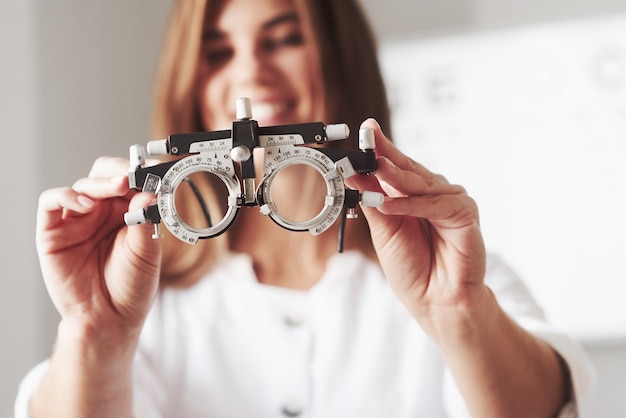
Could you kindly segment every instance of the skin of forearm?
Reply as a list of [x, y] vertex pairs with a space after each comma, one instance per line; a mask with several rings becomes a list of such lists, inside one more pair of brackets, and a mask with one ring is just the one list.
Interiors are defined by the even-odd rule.
[[471, 297], [471, 301], [454, 313], [449, 308], [435, 328], [440, 329], [436, 342], [440, 348], [472, 416], [484, 418], [497, 417], [554, 417], [569, 397], [567, 368], [550, 346], [521, 328], [501, 309], [490, 290], [485, 288]]
[[29, 405], [30, 416], [34, 418], [44, 417], [49, 418], [61, 417], [66, 418], [82, 417], [99, 418], [117, 417], [122, 418], [132, 418], [132, 365], [138, 337], [138, 333], [125, 331], [101, 333], [96, 330], [82, 330], [78, 332], [64, 328], [63, 320], [60, 325], [55, 349], [51, 358], [50, 367], [32, 398]]

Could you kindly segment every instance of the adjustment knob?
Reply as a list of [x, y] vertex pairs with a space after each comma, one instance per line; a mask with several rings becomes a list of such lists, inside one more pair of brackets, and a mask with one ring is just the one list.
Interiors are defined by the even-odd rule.
[[367, 150], [373, 150], [375, 146], [374, 132], [372, 128], [364, 127], [359, 130], [359, 148], [364, 151]]
[[348, 124], [330, 124], [325, 126], [325, 131], [327, 140], [330, 141], [341, 140], [345, 139], [349, 137], [350, 131]]
[[146, 212], [145, 209], [140, 209], [131, 211], [124, 214], [124, 220], [126, 225], [129, 226], [143, 224], [147, 222]]
[[236, 118], [239, 120], [248, 120], [252, 118], [252, 112], [251, 103], [250, 99], [246, 97], [241, 98], [237, 99], [236, 106]]
[[363, 191], [361, 195], [361, 205], [367, 207], [381, 207], [384, 202], [384, 196], [382, 193], [376, 192], [367, 191]]
[[169, 154], [168, 150], [167, 141], [165, 138], [160, 140], [155, 140], [147, 142], [147, 148], [148, 154], [153, 156], [156, 155], [165, 155]]
[[251, 152], [250, 149], [244, 146], [238, 146], [233, 148], [232, 148], [230, 153], [232, 160], [237, 162], [241, 162], [249, 160], [251, 156]]
[[145, 163], [145, 148], [141, 145], [136, 144], [131, 146], [129, 151], [130, 156], [130, 163], [131, 167], [142, 167]]

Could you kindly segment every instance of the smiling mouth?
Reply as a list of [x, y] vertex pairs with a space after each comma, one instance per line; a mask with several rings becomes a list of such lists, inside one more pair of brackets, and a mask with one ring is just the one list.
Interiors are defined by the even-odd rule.
[[261, 120], [270, 120], [281, 116], [288, 112], [293, 106], [290, 102], [277, 102], [273, 103], [267, 102], [258, 102], [252, 104], [252, 115], [254, 119]]

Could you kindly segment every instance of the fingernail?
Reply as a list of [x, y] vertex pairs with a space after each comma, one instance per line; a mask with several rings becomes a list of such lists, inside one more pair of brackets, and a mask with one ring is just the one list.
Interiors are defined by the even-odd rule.
[[370, 121], [372, 121], [378, 129], [382, 132], [382, 129], [378, 121], [374, 118], [368, 118], [368, 119], [364, 121], [361, 125], [362, 128], [364, 125]]
[[393, 161], [386, 157], [379, 157], [379, 159], [384, 160], [384, 162], [390, 166], [390, 167], [394, 168], [398, 168], [396, 164]]
[[90, 208], [94, 206], [95, 204], [95, 202], [91, 199], [83, 195], [78, 195], [76, 199], [78, 203], [82, 206], [86, 208]]

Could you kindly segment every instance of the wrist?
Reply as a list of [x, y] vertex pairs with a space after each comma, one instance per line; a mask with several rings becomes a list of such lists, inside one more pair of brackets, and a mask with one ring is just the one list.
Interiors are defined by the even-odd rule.
[[115, 325], [110, 327], [99, 327], [89, 323], [79, 323], [63, 319], [59, 324], [55, 351], [60, 350], [72, 352], [76, 359], [88, 363], [95, 362], [102, 365], [110, 364], [123, 365], [119, 363], [131, 363], [137, 346], [141, 329]]
[[58, 328], [58, 336], [48, 371], [32, 397], [29, 406], [32, 416], [59, 417], [70, 418], [77, 417], [132, 417], [132, 370], [134, 355], [137, 345], [139, 333], [124, 329], [98, 329], [92, 326], [80, 325], [63, 319]]
[[434, 310], [426, 321], [427, 331], [439, 348], [473, 416], [552, 416], [567, 398], [563, 368], [551, 347], [518, 325], [500, 306], [491, 290], [483, 285], [482, 290], [476, 289], [457, 304]]
[[421, 326], [441, 349], [448, 347], [458, 348], [474, 341], [480, 341], [490, 324], [493, 324], [501, 310], [491, 290], [486, 285], [482, 284], [470, 287], [455, 297], [450, 303], [430, 305], [426, 312], [422, 312], [418, 320]]

